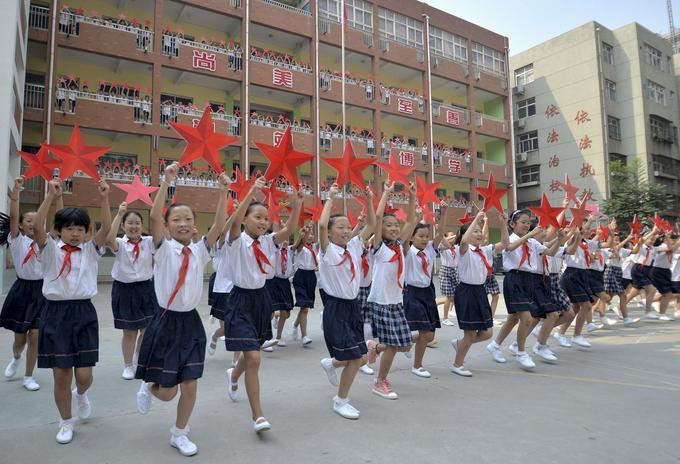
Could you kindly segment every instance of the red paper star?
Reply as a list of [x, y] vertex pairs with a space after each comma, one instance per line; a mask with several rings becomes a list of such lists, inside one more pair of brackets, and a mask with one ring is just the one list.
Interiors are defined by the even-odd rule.
[[426, 209], [427, 202], [432, 201], [439, 204], [440, 198], [436, 195], [435, 191], [441, 183], [441, 181], [438, 181], [432, 184], [427, 184], [421, 177], [416, 175], [415, 177], [416, 181], [416, 191], [418, 202], [422, 209]]
[[610, 231], [609, 227], [604, 227], [604, 229], [600, 223], [598, 226], [598, 231], [600, 232], [601, 240], [603, 241], [607, 241], [609, 237], [610, 233]]
[[408, 217], [406, 212], [402, 209], [401, 208], [396, 210], [395, 209], [394, 215], [398, 220], [402, 222], [406, 222]]
[[672, 225], [666, 221], [662, 218], [658, 216], [658, 212], [654, 217], [648, 217], [649, 220], [656, 225], [660, 232], [672, 232], [673, 230]]
[[460, 224], [463, 225], [467, 223], [472, 221], [473, 218], [469, 216], [468, 211], [466, 208], [464, 217], [459, 219]]
[[423, 211], [423, 219], [426, 223], [434, 225], [435, 223], [435, 212], [428, 208], [424, 208]]
[[[306, 208], [303, 208], [300, 213], [300, 218], [299, 216], [298, 224], [300, 228], [304, 227], [305, 225], [306, 220], [311, 219], [312, 219], [312, 215], [310, 212], [306, 211]], [[289, 213], [289, 215], [292, 211], [292, 208], [288, 206], [284, 207]]]
[[349, 221], [352, 228], [353, 229], [357, 226], [359, 221], [357, 216], [352, 215], [351, 211], [348, 208], [347, 213], [347, 217]]
[[159, 189], [159, 187], [147, 186], [141, 183], [139, 178], [136, 174], [133, 179], [132, 183], [128, 184], [117, 183], [113, 183], [113, 185], [128, 193], [127, 194], [125, 202], [129, 205], [135, 201], [140, 200], [149, 205], [153, 205], [153, 202], [150, 197], [150, 194]]
[[638, 221], [638, 217], [636, 213], [632, 222], [628, 222], [628, 224], [631, 228], [634, 237], [639, 237], [642, 229], [644, 225]]
[[324, 206], [324, 205], [319, 198], [320, 197], [316, 197], [316, 203], [314, 206], [310, 207], [309, 206], [305, 207], [306, 211], [311, 214], [311, 218], [314, 223], [318, 222], [322, 213]]
[[576, 194], [580, 189], [576, 187], [570, 182], [569, 176], [565, 174], [565, 183], [559, 182], [559, 183], [564, 189], [568, 199], [576, 204], [580, 203], [577, 197]]
[[539, 217], [539, 226], [542, 227], [552, 226], [559, 230], [560, 226], [557, 217], [566, 208], [553, 208], [550, 203], [545, 193], [542, 194], [542, 199], [540, 208], [533, 207], [529, 207], [530, 212], [531, 211]]
[[280, 199], [287, 197], [287, 193], [282, 191], [277, 190], [276, 183], [272, 181], [271, 187], [267, 188], [263, 188], [262, 191], [265, 196], [265, 203], [270, 207], [273, 205], [278, 204]]
[[584, 222], [586, 218], [591, 212], [586, 209], [586, 200], [576, 203], [580, 206], [570, 208], [571, 213], [572, 215], [572, 219], [568, 227], [578, 226], [576, 227], [582, 227]]
[[256, 142], [254, 143], [260, 151], [269, 159], [270, 163], [265, 174], [265, 179], [270, 180], [276, 179], [281, 175], [289, 181], [293, 187], [297, 188], [300, 185], [297, 177], [297, 166], [307, 162], [314, 158], [313, 154], [296, 151], [293, 146], [290, 126], [288, 126], [281, 139], [278, 145], [274, 146]]
[[497, 189], [493, 174], [491, 172], [487, 186], [488, 187], [474, 187], [484, 198], [484, 202], [483, 211], [485, 212], [494, 207], [500, 212], [503, 213], [503, 208], [500, 201], [505, 195], [508, 189]]
[[71, 177], [75, 171], [79, 170], [87, 174], [92, 178], [98, 181], [100, 177], [95, 163], [100, 157], [111, 149], [110, 147], [86, 146], [77, 123], [75, 123], [68, 146], [67, 145], [48, 144], [46, 148], [64, 160], [59, 163], [60, 171], [60, 178], [66, 178]]
[[218, 172], [224, 171], [220, 161], [219, 149], [223, 148], [236, 142], [240, 138], [215, 132], [210, 110], [205, 109], [197, 127], [177, 123], [170, 121], [170, 124], [175, 130], [188, 144], [179, 160], [180, 166], [184, 166], [195, 160], [202, 158], [214, 169]]
[[413, 168], [407, 167], [400, 164], [399, 163], [393, 150], [389, 159], [389, 164], [378, 162], [375, 163], [388, 173], [388, 182], [400, 182], [405, 185], [409, 185], [409, 180], [407, 176], [413, 171]]
[[269, 220], [272, 224], [281, 222], [280, 213], [284, 208], [278, 201], [274, 203], [269, 205], [268, 208], [268, 216]]
[[341, 188], [350, 182], [363, 189], [364, 180], [362, 172], [375, 161], [373, 158], [357, 158], [354, 151], [349, 138], [347, 138], [343, 155], [341, 158], [334, 157], [321, 159], [335, 169], [338, 173], [336, 182]]
[[53, 179], [53, 169], [58, 167], [59, 163], [56, 159], [52, 158], [49, 154], [46, 143], [43, 143], [36, 154], [26, 153], [28, 152], [18, 151], [18, 154], [28, 163], [28, 167], [23, 175], [27, 180], [33, 177], [40, 176], [48, 182]]
[[251, 176], [247, 181], [241, 173], [239, 168], [236, 168], [235, 177], [236, 177], [235, 181], [230, 184], [229, 188], [236, 193], [239, 202], [249, 193], [251, 186], [255, 183], [256, 178]]
[[231, 215], [235, 211], [235, 207], [233, 197], [232, 195], [228, 195], [227, 200], [226, 208], [228, 216], [229, 215]]

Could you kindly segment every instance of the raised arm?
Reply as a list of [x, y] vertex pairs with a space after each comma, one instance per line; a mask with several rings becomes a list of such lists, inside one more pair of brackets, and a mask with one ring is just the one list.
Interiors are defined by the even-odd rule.
[[166, 237], [165, 230], [165, 225], [163, 215], [163, 210], [167, 197], [168, 186], [172, 184], [176, 177], [179, 167], [178, 163], [175, 162], [165, 168], [163, 177], [160, 184], [160, 187], [155, 196], [153, 204], [150, 213], [150, 230], [153, 240], [154, 246], [157, 248]]
[[410, 241], [418, 221], [416, 210], [416, 195], [412, 184], [409, 192], [410, 194], [408, 206], [408, 212], [407, 221], [403, 228], [399, 237], [402, 243], [402, 248], [404, 253], [408, 252], [411, 245]]
[[210, 248], [217, 242], [222, 234], [227, 217], [226, 208], [226, 201], [230, 180], [223, 171], [218, 178], [219, 188], [219, 196], [216, 209], [216, 212], [213, 224], [206, 236], [206, 245]]
[[298, 224], [301, 210], [304, 206], [304, 191], [301, 189], [296, 192], [296, 203], [291, 214], [286, 222], [285, 226], [274, 234], [274, 241], [277, 245], [288, 240], [293, 233]]
[[442, 241], [443, 240], [449, 213], [449, 205], [445, 202], [441, 202], [440, 204], [442, 208], [445, 208], [441, 214], [439, 224], [434, 226], [436, 229], [436, 233], [433, 239], [433, 246], [436, 250]]
[[483, 211], [479, 211], [465, 233], [461, 238], [460, 245], [459, 243], [460, 254], [463, 255], [468, 252], [468, 246], [472, 238], [473, 231], [476, 227], [480, 227], [480, 222], [485, 219], [486, 215]]
[[[339, 191], [338, 185], [334, 183], [331, 187], [328, 193], [328, 197], [319, 220], [319, 245], [322, 252], [325, 252], [329, 243], [328, 232], [328, 224], [331, 214], [334, 199]], [[295, 246], [296, 251], [298, 252], [302, 249], [304, 241], [303, 237], [306, 237], [307, 229], [303, 227], [303, 231]], [[368, 201], [367, 206], [368, 208]]]
[[575, 231], [569, 240], [568, 246], [565, 252], [567, 254], [572, 255], [575, 253], [582, 238], [582, 234], [580, 229], [576, 228]]
[[98, 189], [101, 199], [101, 226], [94, 237], [94, 241], [97, 246], [100, 247], [106, 245], [107, 237], [111, 229], [111, 214], [109, 202], [109, 195], [110, 187], [104, 180], [100, 180], [98, 187]]
[[374, 194], [370, 186], [366, 188], [366, 221], [364, 226], [359, 233], [364, 241], [368, 240], [375, 230], [376, 222], [376, 214], [373, 208], [373, 204]]
[[[499, 212], [499, 217], [501, 220], [501, 225], [500, 229], [501, 233], [501, 240], [499, 243], [495, 244], [494, 249], [495, 253], [499, 253], [506, 249], [510, 245], [509, 239], [509, 235], [507, 225], [506, 227], [508, 217], [505, 212]], [[485, 222], [489, 222], [487, 218]]]
[[34, 238], [40, 249], [43, 249], [46, 243], [46, 219], [50, 208], [57, 194], [57, 188], [60, 187], [60, 181], [58, 178], [50, 181], [48, 185], [48, 191], [46, 196], [36, 214], [34, 222]]
[[248, 207], [257, 193], [265, 186], [265, 181], [264, 177], [259, 177], [252, 186], [245, 198], [241, 201], [232, 216], [233, 221], [229, 230], [228, 235], [227, 243], [231, 244], [234, 240], [241, 232], [241, 227]]
[[518, 239], [518, 240], [508, 244], [504, 249], [509, 252], [513, 251], [522, 246], [526, 241], [540, 233], [541, 231], [540, 227], [535, 227], [534, 229]]
[[304, 246], [306, 241], [307, 236], [310, 231], [310, 229], [306, 226], [302, 228], [301, 227], [300, 233], [295, 243], [294, 244], [294, 251], [296, 252], [300, 252]]
[[118, 250], [118, 244], [116, 239], [118, 231], [122, 222], [122, 218], [125, 214], [127, 209], [127, 202], [122, 202], [119, 206], [117, 213], [113, 220], [109, 233], [107, 237], [107, 244], [115, 254]]
[[[382, 223], [384, 215], [384, 211], [386, 206], [389, 195], [394, 191], [394, 181], [390, 185], [386, 182], [384, 185], [383, 192], [382, 196], [375, 214], [376, 214], [376, 222], [373, 243], [373, 248], [378, 249], [382, 244]], [[369, 206], [367, 202], [367, 211]]]
[[488, 216], [483, 220], [482, 233], [483, 237], [482, 246], [485, 246], [489, 244], [489, 223]]
[[20, 201], [20, 192], [22, 187], [25, 180], [24, 176], [19, 176], [15, 181], [11, 193], [10, 198], [11, 202], [10, 205], [10, 236], [14, 238], [18, 237], [19, 233], [19, 223], [20, 209], [19, 205]]

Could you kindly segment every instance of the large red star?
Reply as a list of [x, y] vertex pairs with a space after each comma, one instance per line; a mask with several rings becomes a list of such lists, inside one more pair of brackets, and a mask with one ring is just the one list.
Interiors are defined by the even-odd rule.
[[233, 197], [232, 195], [228, 195], [227, 198], [226, 210], [228, 215], [229, 215], [233, 214], [235, 210], [235, 206], [234, 202]]
[[98, 181], [100, 177], [95, 163], [100, 157], [111, 149], [110, 147], [86, 146], [77, 123], [75, 123], [70, 140], [68, 145], [48, 144], [46, 148], [64, 160], [59, 163], [60, 171], [60, 178], [66, 178], [71, 177], [75, 171], [79, 170], [87, 174], [92, 178]]
[[577, 202], [578, 207], [574, 207], [570, 208], [571, 213], [572, 215], [572, 219], [568, 227], [578, 226], [576, 227], [582, 227], [584, 222], [586, 218], [590, 213], [586, 207], [586, 201], [585, 198], [582, 202]]
[[335, 169], [338, 173], [336, 182], [341, 188], [350, 182], [362, 189], [364, 185], [364, 179], [362, 173], [367, 167], [374, 163], [374, 158], [357, 158], [354, 151], [349, 138], [346, 141], [343, 156], [339, 158], [335, 157], [323, 158], [321, 159]]
[[265, 196], [265, 203], [270, 207], [273, 205], [278, 204], [280, 199], [287, 197], [287, 193], [282, 191], [278, 190], [276, 186], [276, 182], [272, 182], [271, 187], [267, 188], [263, 188], [262, 191]]
[[423, 220], [427, 223], [433, 225], [435, 224], [435, 212], [428, 208], [423, 208]]
[[416, 175], [415, 177], [416, 181], [416, 193], [419, 205], [424, 209], [426, 209], [427, 202], [430, 201], [437, 203], [441, 200], [438, 197], [435, 192], [441, 183], [441, 181], [438, 181], [432, 184], [427, 184], [420, 176]]
[[[311, 219], [312, 219], [312, 213], [308, 212], [306, 207], [300, 211], [300, 216], [298, 222], [299, 227], [301, 228], [305, 226], [305, 224], [306, 220]], [[290, 215], [292, 212], [293, 208], [289, 206], [284, 207], [288, 212]]]
[[353, 228], [357, 226], [358, 222], [358, 217], [353, 215], [349, 209], [347, 211], [347, 217], [350, 223], [350, 226]]
[[43, 143], [36, 154], [26, 153], [28, 152], [18, 151], [18, 154], [28, 163], [28, 167], [23, 175], [27, 180], [33, 177], [40, 176], [48, 182], [53, 179], [53, 169], [59, 166], [59, 162], [50, 156], [47, 148], [47, 144]]
[[542, 194], [542, 199], [540, 208], [533, 207], [529, 207], [530, 212], [531, 211], [539, 217], [539, 226], [542, 227], [552, 226], [559, 230], [560, 226], [557, 217], [566, 208], [555, 208], [551, 206], [545, 193]]
[[564, 189], [568, 199], [576, 204], [580, 203], [577, 197], [576, 194], [580, 189], [576, 187], [570, 182], [569, 176], [565, 174], [565, 182], [563, 183], [561, 182], [559, 183]]
[[639, 237], [642, 229], [644, 225], [638, 221], [638, 217], [636, 213], [632, 222], [628, 222], [628, 224], [631, 228], [634, 237]]
[[236, 168], [235, 173], [236, 180], [230, 184], [229, 188], [236, 193], [239, 203], [249, 192], [251, 187], [254, 183], [256, 179], [253, 175], [247, 181], [243, 176], [239, 168]]
[[317, 195], [315, 205], [310, 207], [309, 206], [305, 207], [306, 211], [311, 214], [311, 219], [313, 223], [318, 222], [323, 211], [324, 205], [321, 201]]
[[140, 200], [149, 205], [153, 205], [153, 202], [150, 197], [150, 194], [159, 189], [159, 187], [150, 186], [146, 186], [142, 183], [137, 175], [135, 175], [131, 184], [113, 183], [113, 185], [128, 193], [127, 194], [125, 202], [129, 205], [135, 201]]
[[600, 234], [600, 240], [605, 241], [607, 241], [609, 237], [610, 233], [610, 231], [609, 227], [604, 227], [604, 229], [600, 223], [598, 226], [598, 231]]
[[215, 132], [210, 110], [206, 108], [196, 128], [189, 125], [180, 124], [170, 121], [170, 124], [175, 130], [188, 144], [179, 160], [180, 167], [186, 165], [197, 159], [202, 158], [217, 172], [223, 172], [224, 170], [220, 161], [220, 155], [219, 150], [238, 141], [238, 137], [231, 136], [224, 134]]
[[281, 175], [289, 181], [295, 189], [300, 185], [297, 176], [297, 166], [307, 162], [314, 158], [314, 155], [294, 150], [293, 146], [290, 126], [288, 126], [281, 139], [278, 145], [274, 146], [256, 142], [254, 143], [260, 151], [269, 159], [270, 163], [265, 174], [265, 179], [270, 180], [275, 180]]
[[393, 150], [390, 155], [389, 161], [388, 165], [387, 163], [376, 162], [376, 164], [388, 173], [388, 182], [400, 182], [408, 187], [409, 183], [409, 180], [407, 176], [413, 171], [413, 168], [401, 165], [398, 161]]
[[405, 213], [404, 209], [399, 208], [394, 212], [394, 216], [400, 221], [405, 223], [406, 222], [408, 217], [406, 211]]
[[649, 220], [656, 225], [660, 232], [672, 232], [672, 226], [669, 222], [658, 216], [658, 212], [654, 217], [648, 217]]
[[506, 193], [508, 189], [497, 189], [493, 174], [491, 172], [487, 186], [488, 187], [474, 187], [484, 198], [484, 202], [483, 211], [486, 212], [494, 206], [499, 212], [503, 213], [503, 208], [500, 201]]
[[268, 209], [268, 216], [269, 220], [272, 224], [281, 222], [280, 214], [284, 207], [278, 202], [274, 202], [273, 204], [269, 204]]
[[459, 222], [463, 225], [473, 220], [473, 218], [469, 216], [468, 211], [466, 208], [464, 217], [459, 219]]

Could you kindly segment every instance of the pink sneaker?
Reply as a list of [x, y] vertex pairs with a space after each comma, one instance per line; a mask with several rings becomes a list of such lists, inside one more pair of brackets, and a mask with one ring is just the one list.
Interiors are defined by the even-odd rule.
[[368, 352], [368, 364], [374, 364], [377, 360], [378, 356], [377, 347], [377, 343], [373, 340], [369, 340], [365, 343], [367, 344]]
[[399, 397], [397, 394], [392, 388], [388, 380], [386, 379], [382, 380], [377, 378], [374, 383], [374, 386], [372, 390], [373, 393], [386, 399], [395, 400]]

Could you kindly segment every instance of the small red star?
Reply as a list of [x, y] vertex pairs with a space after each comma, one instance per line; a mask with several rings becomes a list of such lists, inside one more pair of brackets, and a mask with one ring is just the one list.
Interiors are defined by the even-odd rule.
[[263, 188], [262, 191], [265, 196], [265, 203], [270, 207], [273, 205], [278, 204], [280, 199], [287, 197], [287, 192], [279, 191], [276, 186], [276, 182], [272, 182], [271, 187], [267, 188]]
[[70, 140], [68, 145], [48, 144], [47, 149], [63, 159], [59, 164], [60, 170], [60, 178], [66, 178], [71, 177], [75, 172], [79, 170], [87, 174], [92, 178], [98, 181], [100, 178], [95, 162], [103, 155], [111, 149], [110, 147], [86, 146], [77, 123], [75, 123]]
[[364, 181], [362, 173], [367, 167], [374, 163], [374, 158], [357, 158], [354, 151], [349, 138], [346, 141], [343, 156], [339, 158], [335, 157], [322, 158], [322, 160], [328, 164], [339, 173], [338, 174], [336, 182], [341, 188], [349, 182], [363, 189]]
[[467, 223], [472, 221], [473, 218], [469, 216], [468, 211], [466, 208], [464, 217], [459, 219], [459, 222], [463, 225]]
[[140, 200], [149, 205], [153, 205], [153, 202], [150, 197], [150, 194], [159, 189], [159, 187], [150, 186], [146, 186], [142, 183], [136, 174], [130, 184], [116, 183], [112, 184], [127, 193], [125, 202], [129, 205], [135, 201]]
[[424, 208], [423, 211], [423, 220], [427, 223], [433, 225], [435, 224], [435, 212], [428, 208]]
[[604, 229], [600, 223], [598, 226], [598, 231], [600, 232], [601, 240], [603, 241], [607, 241], [609, 237], [610, 233], [610, 231], [609, 227], [604, 227]]
[[553, 208], [550, 203], [545, 193], [542, 194], [542, 199], [540, 208], [533, 207], [529, 207], [530, 212], [531, 211], [539, 217], [539, 226], [542, 227], [552, 226], [559, 230], [560, 226], [557, 217], [566, 208]]
[[233, 197], [232, 195], [229, 195], [228, 194], [226, 208], [228, 216], [229, 215], [233, 214], [235, 210], [235, 207]]
[[18, 151], [18, 154], [28, 163], [28, 167], [23, 175], [27, 180], [33, 177], [40, 176], [48, 182], [53, 179], [53, 171], [59, 164], [58, 160], [55, 159], [50, 156], [46, 143], [43, 143], [36, 154], [26, 153], [28, 152]]
[[586, 218], [590, 213], [586, 207], [586, 201], [585, 198], [582, 202], [577, 202], [578, 207], [574, 207], [570, 208], [571, 213], [572, 215], [572, 219], [568, 227], [578, 226], [576, 227], [582, 227], [584, 222]]
[[496, 208], [499, 212], [503, 213], [503, 208], [500, 201], [505, 195], [508, 189], [497, 189], [493, 174], [491, 172], [487, 186], [488, 187], [474, 187], [484, 198], [484, 202], [483, 211], [486, 212], [492, 208]]
[[240, 201], [249, 193], [251, 186], [255, 183], [256, 177], [251, 176], [247, 181], [241, 173], [239, 168], [236, 168], [235, 177], [236, 177], [235, 181], [230, 184], [229, 188], [236, 193], [238, 202]]
[[631, 228], [634, 237], [639, 237], [642, 229], [644, 225], [638, 221], [638, 217], [636, 213], [633, 220], [634, 221], [628, 223]]
[[418, 202], [421, 208], [426, 209], [427, 201], [431, 201], [435, 203], [439, 203], [440, 199], [435, 192], [441, 183], [441, 181], [438, 181], [432, 184], [427, 184], [420, 176], [416, 175], [415, 177], [416, 181], [416, 191]]
[[413, 168], [404, 166], [399, 163], [393, 150], [390, 155], [389, 161], [388, 165], [387, 163], [376, 162], [376, 164], [388, 173], [388, 182], [400, 182], [403, 184], [408, 186], [410, 182], [407, 176], [413, 171]]
[[297, 176], [297, 166], [307, 162], [314, 158], [313, 154], [296, 151], [293, 146], [290, 126], [288, 126], [278, 145], [274, 146], [256, 142], [254, 143], [260, 151], [269, 159], [270, 163], [265, 174], [266, 180], [275, 180], [281, 175], [289, 181], [295, 189], [300, 185]]
[[580, 203], [577, 197], [576, 194], [580, 189], [576, 187], [570, 182], [569, 176], [565, 174], [565, 182], [563, 183], [561, 182], [559, 183], [564, 189], [568, 199], [576, 204]]

